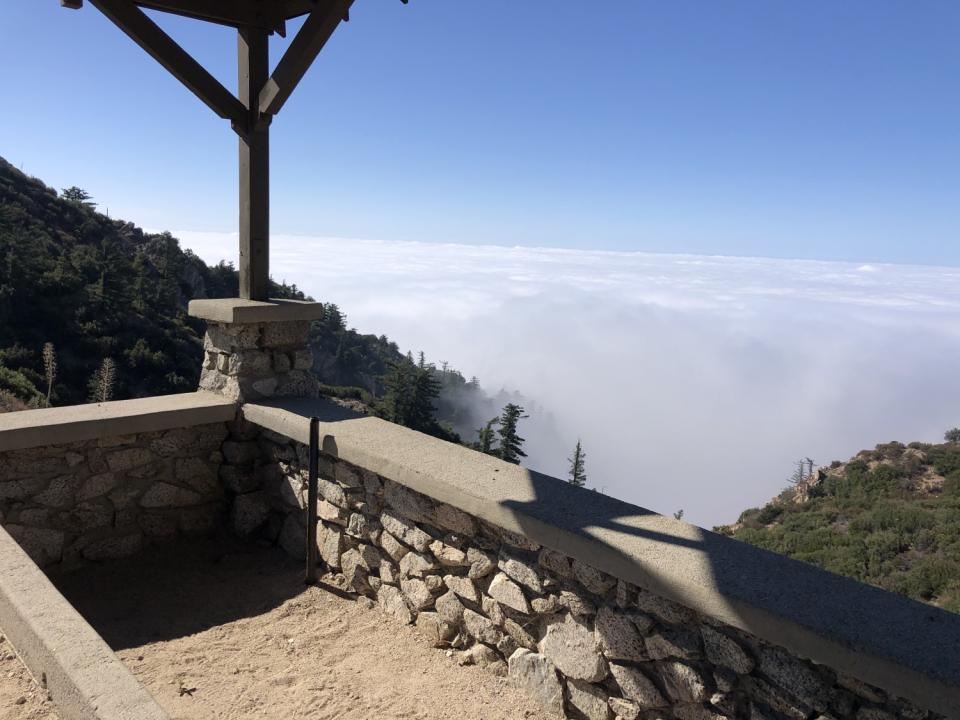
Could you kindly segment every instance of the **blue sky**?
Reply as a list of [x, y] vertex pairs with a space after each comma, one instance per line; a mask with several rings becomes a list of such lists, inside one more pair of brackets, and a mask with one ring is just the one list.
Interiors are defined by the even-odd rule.
[[[569, 2], [467, 2], [360, 0], [273, 125], [272, 225], [278, 233], [398, 240], [702, 253], [960, 265], [960, 5], [954, 0], [901, 1], [711, 2], [624, 0], [595, 5]], [[5, 67], [5, 111], [0, 114], [0, 155], [54, 186], [81, 185], [115, 216], [152, 228], [233, 231], [236, 227], [236, 139], [222, 122], [91, 7], [68, 12], [54, 0], [4, 0], [0, 5], [0, 67]], [[164, 26], [233, 89], [235, 38], [228, 29], [165, 18]]]

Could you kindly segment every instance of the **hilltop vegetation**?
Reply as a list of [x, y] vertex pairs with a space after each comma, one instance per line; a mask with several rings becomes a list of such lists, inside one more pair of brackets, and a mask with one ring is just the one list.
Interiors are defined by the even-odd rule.
[[890, 442], [862, 452], [847, 462], [836, 462], [786, 490], [764, 507], [746, 510], [735, 524], [716, 529], [736, 538], [906, 596], [960, 612], [960, 444], [956, 430], [946, 434], [954, 440], [939, 444]]
[[[80, 188], [67, 188], [60, 193], [34, 178], [29, 178], [0, 157], [0, 411], [193, 391], [198, 386], [204, 323], [186, 315], [189, 299], [237, 296], [238, 274], [230, 262], [209, 267], [168, 233], [152, 234], [98, 212], [92, 198]], [[505, 404], [520, 402], [515, 394], [486, 395], [476, 378], [468, 379], [442, 362], [439, 368], [421, 356], [418, 363], [384, 335], [363, 334], [347, 326], [347, 317], [336, 304], [323, 303], [323, 317], [312, 324], [310, 339], [315, 372], [327, 394], [356, 402], [366, 410], [448, 440], [473, 439], [478, 429]], [[295, 285], [271, 283], [271, 297], [307, 299]]]

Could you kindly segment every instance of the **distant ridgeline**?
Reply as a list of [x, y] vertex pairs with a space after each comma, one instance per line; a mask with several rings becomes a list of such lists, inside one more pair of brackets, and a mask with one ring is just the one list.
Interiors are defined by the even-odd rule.
[[[197, 388], [201, 363], [203, 323], [186, 315], [189, 299], [238, 296], [238, 277], [231, 262], [210, 267], [168, 233], [148, 234], [130, 223], [99, 213], [84, 191], [73, 187], [59, 194], [39, 180], [26, 176], [0, 157], [0, 411], [192, 391]], [[353, 401], [397, 421], [441, 437], [469, 440], [505, 403], [522, 401], [513, 395], [486, 396], [475, 378], [469, 381], [445, 363], [439, 368], [403, 354], [386, 336], [364, 335], [346, 327], [346, 318], [336, 305], [328, 304], [325, 318], [313, 324], [311, 337], [315, 371], [328, 394]], [[296, 286], [272, 283], [271, 296], [305, 299]]]
[[847, 462], [838, 461], [791, 486], [764, 507], [746, 510], [735, 524], [716, 529], [738, 539], [907, 596], [960, 613], [960, 430], [946, 433], [952, 441], [940, 444], [890, 442], [862, 452]]

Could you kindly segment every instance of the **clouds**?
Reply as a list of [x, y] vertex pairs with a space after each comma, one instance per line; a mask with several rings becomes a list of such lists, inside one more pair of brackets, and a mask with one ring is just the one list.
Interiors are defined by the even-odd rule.
[[[794, 459], [807, 455], [824, 464], [885, 440], [937, 440], [947, 427], [960, 424], [960, 387], [953, 379], [960, 346], [960, 269], [954, 268], [482, 246], [467, 246], [276, 236], [272, 239], [273, 276], [295, 283], [316, 298], [339, 303], [358, 330], [391, 336], [403, 349], [424, 350], [434, 361], [447, 360], [466, 375], [477, 375], [489, 391], [515, 387], [553, 413], [562, 442], [541, 428], [525, 427], [529, 466], [561, 476], [577, 436], [583, 439], [590, 485], [663, 513], [685, 508], [687, 519], [707, 526], [733, 520], [742, 509], [765, 501], [783, 487]], [[236, 236], [181, 232], [182, 243], [209, 262], [236, 256]]]

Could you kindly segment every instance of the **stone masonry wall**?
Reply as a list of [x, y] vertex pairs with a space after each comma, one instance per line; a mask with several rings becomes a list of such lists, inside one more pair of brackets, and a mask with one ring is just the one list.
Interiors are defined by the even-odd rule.
[[[505, 677], [558, 716], [594, 720], [717, 720], [747, 718], [751, 720], [934, 720], [939, 717], [872, 687], [684, 607], [357, 467], [322, 456], [320, 487], [318, 542], [321, 559], [342, 584], [402, 623], [414, 623], [432, 645], [458, 653], [460, 662], [482, 665]], [[241, 456], [246, 460], [245, 484], [231, 507], [234, 528], [243, 535], [266, 535], [297, 557], [304, 557], [307, 448], [274, 433], [247, 428]]]
[[221, 444], [227, 432], [223, 423], [11, 451], [0, 454], [0, 522], [39, 566], [128, 556], [138, 551], [145, 543], [173, 536], [211, 531], [220, 520], [225, 507], [224, 494], [218, 478]]

